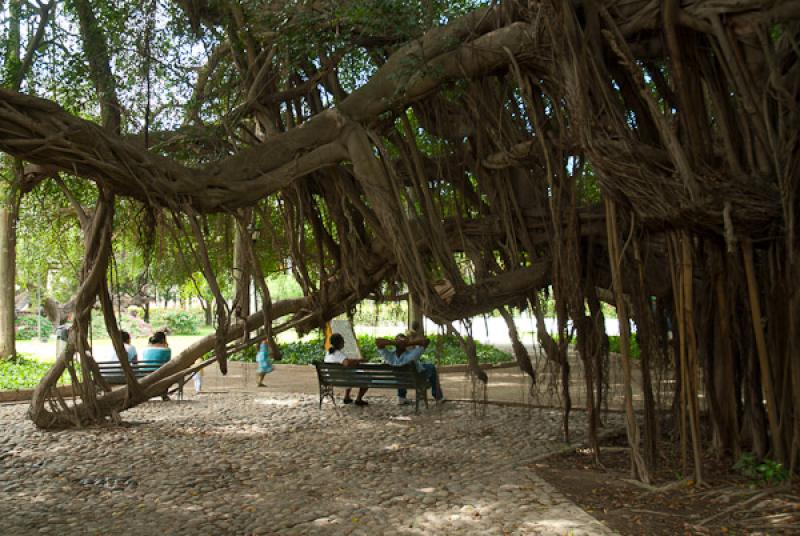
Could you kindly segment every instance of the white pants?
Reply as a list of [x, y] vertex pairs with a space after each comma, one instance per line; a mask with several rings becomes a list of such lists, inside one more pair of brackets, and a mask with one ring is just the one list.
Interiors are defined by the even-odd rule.
[[194, 381], [194, 388], [196, 393], [198, 393], [201, 391], [202, 381], [202, 376], [199, 372], [195, 372], [193, 379]]

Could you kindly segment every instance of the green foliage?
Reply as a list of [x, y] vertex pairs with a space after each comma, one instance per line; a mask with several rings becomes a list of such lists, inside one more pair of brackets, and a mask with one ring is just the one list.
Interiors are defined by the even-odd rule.
[[[637, 337], [636, 333], [631, 333], [631, 339], [630, 343], [631, 357], [638, 360], [641, 356], [641, 350], [639, 346]], [[621, 353], [620, 336], [608, 336], [609, 344], [609, 351], [616, 353]]]
[[[117, 318], [120, 329], [126, 331], [134, 338], [149, 335], [152, 331], [150, 324], [145, 323], [141, 318], [126, 314], [121, 315], [123, 316]], [[108, 336], [103, 315], [101, 313], [92, 315], [91, 334], [93, 338], [106, 338]]]
[[16, 340], [29, 340], [35, 338], [39, 335], [39, 325], [41, 322], [41, 338], [46, 340], [51, 336], [54, 330], [52, 322], [45, 317], [37, 315], [18, 315], [15, 320], [16, 330]]
[[[466, 364], [466, 357], [458, 343], [455, 337], [434, 335], [430, 337], [431, 343], [422, 359], [441, 365]], [[282, 364], [309, 364], [316, 360], [322, 359], [324, 355], [323, 342], [319, 337], [303, 341], [298, 341], [281, 345]], [[480, 363], [499, 363], [513, 361], [512, 356], [492, 346], [476, 342], [478, 358]], [[359, 347], [362, 357], [366, 360], [372, 362], [380, 362], [380, 356], [373, 337], [365, 335], [357, 337]], [[253, 362], [258, 348], [254, 345], [248, 349], [231, 356], [230, 360]], [[345, 348], [345, 354], [349, 350]]]
[[152, 309], [150, 315], [151, 324], [153, 329], [156, 330], [168, 328], [171, 335], [195, 335], [199, 333], [199, 329], [204, 321], [202, 311], [190, 311], [166, 309]]
[[[308, 364], [323, 357], [323, 341], [319, 337], [304, 341], [297, 341], [281, 345], [280, 346], [282, 357], [280, 363], [287, 364]], [[247, 348], [230, 356], [229, 359], [233, 361], [250, 362], [255, 362], [259, 344], [255, 344]]]
[[363, 358], [368, 361], [380, 361], [380, 357], [374, 338], [367, 335], [362, 335], [357, 337], [359, 349]]
[[[0, 361], [0, 390], [23, 389], [30, 389], [37, 386], [52, 364], [31, 359], [19, 353], [16, 359], [4, 361]], [[60, 384], [70, 383], [66, 380], [70, 377], [65, 373], [59, 381]]]
[[[77, 218], [68, 201], [58, 189], [53, 181], [43, 181], [35, 190], [22, 197], [18, 226], [17, 257], [17, 285], [40, 290], [42, 299], [49, 296], [62, 303], [70, 299], [78, 285], [77, 277], [83, 254], [81, 235]], [[90, 183], [71, 180], [67, 178], [65, 182], [76, 197], [86, 206], [91, 206], [94, 202], [93, 196], [96, 191]]]
[[[578, 173], [576, 184], [577, 184], [579, 199], [582, 204], [599, 204], [601, 201], [601, 192], [596, 178], [590, 163], [586, 162], [580, 170], [575, 169]], [[575, 166], [577, 162], [571, 162], [571, 168]]]
[[235, 353], [229, 356], [229, 360], [233, 361], [248, 362], [255, 362], [259, 344], [255, 344], [245, 349]]
[[320, 337], [304, 341], [298, 341], [286, 344], [280, 346], [282, 359], [279, 363], [290, 364], [309, 364], [316, 360], [322, 359], [324, 355], [323, 348], [323, 341]]
[[270, 295], [273, 301], [279, 301], [289, 299], [302, 297], [303, 293], [302, 289], [295, 279], [291, 274], [281, 273], [267, 277], [267, 281], [270, 291]]
[[184, 311], [172, 311], [163, 316], [166, 324], [169, 329], [171, 334], [178, 335], [193, 335], [198, 333], [199, 327], [202, 323], [202, 318], [197, 313]]
[[771, 485], [786, 481], [789, 477], [789, 472], [782, 464], [770, 459], [765, 458], [760, 462], [753, 453], [745, 452], [734, 465], [733, 468], [739, 471], [741, 474], [762, 484]]
[[407, 301], [377, 303], [370, 301], [364, 301], [354, 310], [353, 321], [355, 325], [367, 325], [394, 326], [400, 324], [405, 324], [408, 314]]
[[[441, 365], [449, 365], [464, 364], [468, 361], [457, 340], [454, 336], [448, 335], [442, 336], [434, 335], [430, 337], [431, 343], [426, 353], [431, 361]], [[509, 354], [494, 347], [476, 341], [477, 354], [479, 363], [484, 364], [495, 364], [513, 361], [513, 357]]]

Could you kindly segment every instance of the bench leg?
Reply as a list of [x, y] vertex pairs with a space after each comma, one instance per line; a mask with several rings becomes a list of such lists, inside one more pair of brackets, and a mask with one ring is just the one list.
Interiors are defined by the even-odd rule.
[[421, 398], [424, 401], [425, 407], [427, 410], [428, 408], [427, 389], [423, 389], [417, 388], [416, 391], [416, 411], [418, 414], [419, 408], [419, 404]]
[[319, 407], [321, 410], [323, 401], [326, 397], [330, 397], [335, 407], [336, 403], [333, 388], [329, 386], [325, 386], [321, 385], [320, 388], [320, 398]]

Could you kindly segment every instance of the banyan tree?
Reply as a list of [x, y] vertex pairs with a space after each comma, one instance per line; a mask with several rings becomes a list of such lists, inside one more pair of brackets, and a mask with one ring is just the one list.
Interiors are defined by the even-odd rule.
[[[390, 285], [403, 285], [426, 316], [445, 327], [476, 315], [499, 312], [508, 322], [520, 368], [534, 377], [530, 359], [516, 335], [512, 310], [530, 310], [537, 319], [539, 344], [559, 376], [565, 414], [571, 412], [568, 351], [572, 334], [583, 367], [586, 425], [594, 448], [605, 405], [608, 350], [601, 303], [613, 304], [620, 319], [627, 431], [634, 474], [647, 482], [661, 441], [677, 441], [702, 482], [701, 452], [708, 449], [735, 455], [746, 449], [796, 468], [800, 436], [800, 2], [793, 0], [509, 0], [467, 9], [460, 16], [441, 16], [438, 2], [389, 3], [415, 23], [409, 32], [339, 21], [336, 2], [177, 1], [197, 35], [216, 35], [216, 46], [200, 70], [181, 125], [171, 132], [123, 132], [108, 51], [91, 0], [74, 0], [103, 124], [80, 119], [51, 101], [7, 89], [0, 90], [0, 149], [20, 162], [15, 187], [20, 191], [67, 173], [93, 182], [98, 190], [97, 206], [84, 216], [85, 253], [69, 342], [35, 393], [29, 417], [43, 429], [103, 422], [163, 391], [202, 356], [216, 360], [224, 373], [229, 349], [259, 330], [271, 341], [281, 330], [312, 330]], [[119, 199], [137, 203], [187, 245], [183, 258], [201, 270], [215, 298], [217, 329], [154, 374], [112, 391], [97, 371], [86, 331], [98, 302], [118, 354], [124, 357], [109, 289], [109, 262]], [[241, 298], [224, 298], [203, 237], [210, 217], [226, 217], [237, 223], [241, 264], [260, 292], [264, 309], [244, 312]], [[305, 297], [273, 302], [257, 260], [275, 232], [284, 237]], [[365, 61], [361, 80], [346, 88], [340, 79], [342, 64], [355, 49]], [[65, 370], [72, 374], [77, 396], [64, 400], [53, 387]], [[486, 382], [468, 336], [463, 341], [475, 382]], [[631, 323], [637, 333], [642, 359], [633, 364], [629, 349]], [[544, 303], [555, 302], [556, 330], [545, 329]], [[223, 89], [230, 105], [224, 113], [206, 111]], [[642, 370], [640, 386], [631, 381], [634, 365]], [[634, 411], [633, 397], [643, 398], [643, 411]], [[384, 3], [361, 2], [377, 12]]]

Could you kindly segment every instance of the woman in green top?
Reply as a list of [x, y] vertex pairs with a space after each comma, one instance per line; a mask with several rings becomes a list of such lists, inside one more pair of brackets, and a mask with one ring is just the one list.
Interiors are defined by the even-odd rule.
[[167, 342], [165, 333], [162, 331], [158, 331], [150, 337], [148, 347], [144, 349], [141, 360], [150, 364], [156, 369], [171, 359], [171, 350]]
[[[153, 371], [159, 368], [171, 359], [171, 350], [168, 345], [164, 331], [158, 331], [151, 336], [148, 342], [148, 347], [144, 349], [141, 360], [142, 364], [150, 365]], [[161, 395], [163, 400], [169, 400], [169, 396], [165, 393]]]

